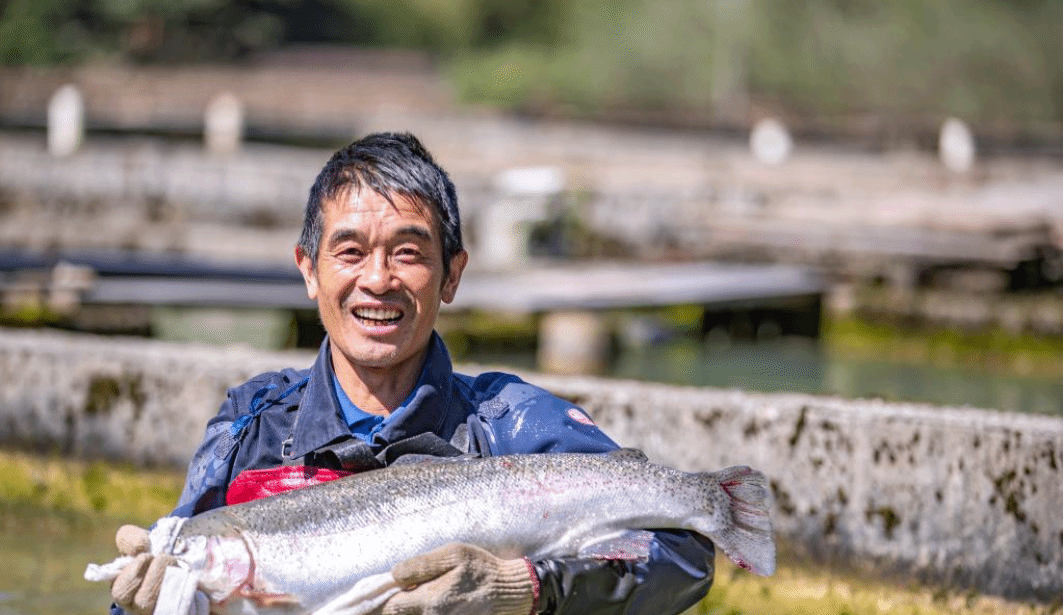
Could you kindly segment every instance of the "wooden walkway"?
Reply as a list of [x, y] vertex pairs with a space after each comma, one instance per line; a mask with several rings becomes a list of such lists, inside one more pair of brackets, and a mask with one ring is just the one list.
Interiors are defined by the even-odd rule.
[[[571, 310], [604, 310], [690, 304], [745, 309], [798, 297], [822, 296], [828, 283], [813, 269], [779, 265], [742, 265], [705, 262], [662, 264], [603, 262], [553, 264], [533, 263], [519, 269], [504, 271], [466, 270], [454, 303], [443, 306], [447, 310], [474, 310], [532, 313]], [[89, 253], [33, 257], [18, 253], [0, 254], [0, 272], [6, 279], [2, 286], [6, 292], [24, 290], [46, 293], [58, 290], [78, 292], [81, 303], [89, 305], [163, 305], [167, 306], [299, 309], [314, 309], [296, 267], [252, 267], [183, 258], [145, 257], [124, 258], [113, 254]], [[54, 271], [58, 264], [83, 267], [92, 274], [73, 287]]]
[[533, 267], [514, 272], [474, 273], [464, 278], [451, 309], [481, 309], [525, 313], [565, 310], [601, 310], [690, 304], [721, 307], [744, 307], [797, 297], [821, 295], [827, 290], [827, 283], [811, 269], [779, 265], [738, 265], [700, 262], [670, 264], [602, 263]]
[[[595, 310], [682, 305], [753, 307], [758, 304], [772, 304], [782, 299], [819, 295], [826, 291], [826, 283], [808, 269], [781, 266], [738, 266], [709, 263], [667, 265], [595, 265], [529, 268], [505, 273], [469, 272], [464, 277], [455, 301], [443, 310], [478, 310], [514, 313], [537, 313], [564, 310]], [[123, 304], [296, 309], [312, 309], [316, 306], [307, 298], [302, 280], [274, 281], [124, 277], [98, 278], [82, 297], [86, 304]]]

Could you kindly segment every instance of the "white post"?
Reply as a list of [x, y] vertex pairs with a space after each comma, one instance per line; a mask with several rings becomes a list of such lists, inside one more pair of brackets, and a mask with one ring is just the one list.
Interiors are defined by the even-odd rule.
[[500, 197], [479, 213], [477, 221], [478, 239], [478, 262], [488, 267], [498, 269], [513, 268], [522, 264], [528, 257], [529, 228], [534, 223], [546, 219], [549, 199], [563, 190], [566, 182], [565, 174], [559, 169], [552, 167], [530, 167], [510, 169], [501, 173], [495, 181]]
[[955, 118], [949, 118], [942, 125], [939, 137], [939, 157], [943, 164], [950, 170], [956, 173], [965, 173], [971, 170], [975, 162], [976, 148], [974, 137], [968, 127], [962, 120]]
[[231, 93], [226, 92], [217, 96], [207, 105], [204, 115], [204, 136], [206, 148], [210, 152], [220, 154], [231, 154], [239, 150], [243, 136], [244, 128], [244, 116], [243, 107], [239, 99]]
[[82, 141], [84, 132], [84, 100], [82, 95], [75, 85], [68, 84], [59, 88], [51, 98], [48, 105], [47, 116], [47, 144], [49, 153], [55, 157], [64, 157], [73, 154], [79, 147]]
[[48, 307], [55, 312], [61, 314], [70, 314], [76, 311], [80, 304], [82, 296], [85, 292], [92, 288], [96, 278], [95, 272], [92, 268], [63, 261], [56, 264], [52, 271], [52, 276], [49, 288]]
[[750, 149], [755, 158], [763, 164], [774, 166], [783, 163], [790, 155], [793, 149], [793, 142], [788, 130], [781, 121], [771, 118], [765, 118], [756, 122], [752, 129], [750, 137]]

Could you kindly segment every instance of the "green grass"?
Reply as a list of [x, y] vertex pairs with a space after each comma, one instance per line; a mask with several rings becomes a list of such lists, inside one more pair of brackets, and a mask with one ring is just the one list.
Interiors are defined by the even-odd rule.
[[17, 452], [2, 452], [0, 456], [0, 500], [6, 508], [37, 508], [73, 518], [83, 517], [110, 518], [129, 523], [149, 524], [170, 511], [180, 494], [183, 478], [176, 471], [167, 469], [143, 469], [124, 464], [103, 461], [83, 462]]
[[1048, 605], [1017, 602], [971, 592], [916, 585], [904, 585], [894, 582], [859, 577], [850, 573], [842, 573], [811, 565], [781, 565], [773, 577], [761, 578], [739, 569], [718, 555], [716, 579], [707, 597], [683, 615], [1014, 615], [1049, 615], [1062, 612], [1060, 603]]

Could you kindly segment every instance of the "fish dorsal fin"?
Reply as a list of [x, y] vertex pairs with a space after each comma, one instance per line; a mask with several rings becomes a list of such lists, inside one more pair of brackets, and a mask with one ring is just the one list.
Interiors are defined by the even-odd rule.
[[633, 448], [621, 448], [605, 453], [612, 459], [645, 462], [649, 461], [647, 457], [641, 450]]
[[406, 454], [397, 458], [389, 467], [397, 467], [424, 464], [454, 464], [483, 459], [476, 454], [464, 454], [459, 456], [449, 457], [440, 457], [431, 455], [415, 454]]
[[649, 556], [650, 543], [655, 536], [652, 532], [644, 530], [626, 530], [619, 533], [610, 535], [582, 545], [578, 552], [578, 557], [596, 559], [636, 561], [645, 561]]

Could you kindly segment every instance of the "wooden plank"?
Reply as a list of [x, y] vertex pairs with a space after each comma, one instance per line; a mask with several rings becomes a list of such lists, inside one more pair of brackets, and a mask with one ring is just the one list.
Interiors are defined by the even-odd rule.
[[[769, 302], [781, 299], [822, 294], [827, 288], [826, 282], [814, 271], [800, 267], [727, 265], [715, 263], [690, 263], [661, 265], [609, 264], [538, 267], [509, 272], [470, 272], [464, 277], [455, 301], [443, 308], [450, 310], [493, 310], [524, 313], [569, 309], [615, 309], [686, 304], [711, 305]], [[303, 282], [202, 279], [191, 278], [102, 277], [98, 279], [84, 297], [84, 303], [98, 304], [184, 305], [246, 307], [275, 307], [281, 309], [314, 309], [314, 303], [307, 299]]]

